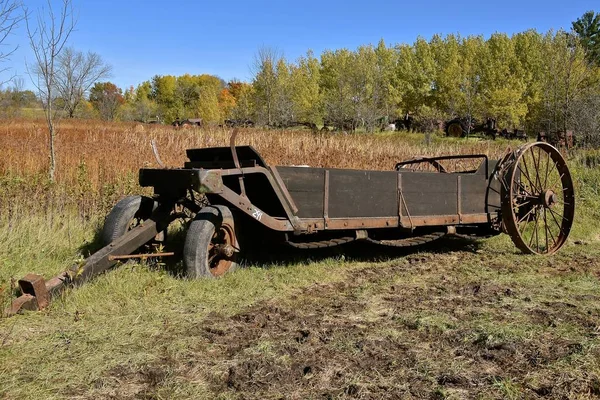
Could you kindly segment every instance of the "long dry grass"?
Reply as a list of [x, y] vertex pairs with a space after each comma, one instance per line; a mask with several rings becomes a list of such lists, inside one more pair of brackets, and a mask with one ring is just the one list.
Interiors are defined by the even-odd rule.
[[[2, 154], [0, 161], [0, 173], [4, 196], [10, 193], [26, 199], [39, 204], [53, 203], [50, 208], [76, 204], [84, 215], [96, 209], [102, 212], [120, 196], [137, 191], [137, 172], [139, 168], [157, 166], [150, 144], [153, 139], [156, 143], [162, 160], [169, 167], [183, 166], [186, 148], [228, 146], [231, 130], [216, 128], [207, 130], [193, 129], [176, 129], [172, 127], [129, 123], [110, 123], [97, 121], [63, 120], [59, 123], [56, 145], [57, 163], [57, 185], [50, 185], [46, 179], [49, 165], [48, 134], [44, 121], [8, 120], [0, 122], [0, 147]], [[505, 148], [507, 143], [472, 140], [468, 142], [435, 138], [432, 145], [425, 145], [424, 134], [395, 134], [379, 135], [313, 134], [308, 131], [269, 131], [241, 129], [236, 143], [253, 145], [270, 165], [291, 165], [308, 164], [312, 166], [345, 168], [389, 170], [399, 161], [421, 155], [466, 154], [481, 153], [498, 157]], [[13, 202], [5, 198], [4, 204]], [[52, 199], [48, 199], [48, 193], [52, 193]]]

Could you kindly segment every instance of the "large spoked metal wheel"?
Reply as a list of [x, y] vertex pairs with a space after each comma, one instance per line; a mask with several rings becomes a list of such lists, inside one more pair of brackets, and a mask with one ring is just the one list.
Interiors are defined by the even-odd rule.
[[190, 225], [186, 237], [184, 247], [184, 263], [186, 267], [188, 277], [193, 278], [207, 277], [212, 278], [218, 277], [237, 268], [237, 257], [239, 250], [239, 246], [235, 231], [234, 219], [229, 208], [219, 205], [205, 207], [198, 213]]
[[557, 149], [546, 143], [539, 142], [526, 145], [517, 150], [509, 160], [504, 175], [502, 191], [502, 221], [506, 231], [511, 237], [516, 246], [525, 253], [540, 254], [551, 254], [558, 250], [566, 241], [572, 227], [575, 210], [575, 202], [573, 182], [565, 160]]

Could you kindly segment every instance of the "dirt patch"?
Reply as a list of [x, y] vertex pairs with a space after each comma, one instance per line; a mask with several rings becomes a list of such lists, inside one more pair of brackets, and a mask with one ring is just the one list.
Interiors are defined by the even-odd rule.
[[[556, 398], [591, 397], [600, 392], [598, 337], [595, 330], [599, 316], [597, 298], [582, 297], [564, 302], [536, 302], [521, 287], [508, 287], [492, 282], [475, 282], [469, 277], [458, 275], [454, 263], [443, 264], [437, 257], [415, 256], [382, 266], [374, 265], [360, 270], [343, 282], [311, 286], [298, 291], [286, 298], [263, 302], [233, 316], [212, 314], [200, 325], [189, 326], [185, 331], [167, 331], [157, 339], [157, 345], [178, 335], [195, 338], [186, 355], [178, 359], [165, 361], [168, 370], [176, 370], [177, 378], [202, 383], [215, 395], [244, 399], [365, 398], [389, 399], [406, 398], [504, 398], [516, 393], [525, 398]], [[108, 375], [127, 383], [136, 396], [153, 394], [167, 376], [142, 370], [115, 368]], [[397, 283], [396, 277], [409, 274], [427, 274], [432, 284]], [[575, 333], [567, 340], [557, 326], [567, 325]], [[597, 307], [581, 307], [582, 300]], [[518, 316], [523, 326], [513, 322]]]

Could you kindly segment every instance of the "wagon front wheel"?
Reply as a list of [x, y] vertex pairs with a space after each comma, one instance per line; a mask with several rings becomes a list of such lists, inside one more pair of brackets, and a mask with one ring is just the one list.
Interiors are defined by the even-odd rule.
[[198, 213], [190, 225], [186, 235], [183, 258], [188, 277], [193, 278], [207, 277], [214, 278], [218, 277], [237, 268], [237, 256], [239, 252], [239, 246], [235, 231], [234, 219], [230, 210], [226, 206], [215, 205], [205, 207]]
[[[104, 245], [107, 245], [125, 234], [125, 233], [139, 225], [143, 221], [147, 219], [151, 216], [153, 211], [157, 208], [158, 204], [154, 199], [143, 196], [128, 196], [119, 201], [113, 208], [107, 216], [102, 231], [102, 240]], [[164, 239], [164, 232], [159, 234], [160, 238], [156, 239]]]

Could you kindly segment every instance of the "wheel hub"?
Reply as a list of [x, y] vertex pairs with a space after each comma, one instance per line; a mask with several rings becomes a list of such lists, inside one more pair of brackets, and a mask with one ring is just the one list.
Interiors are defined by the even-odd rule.
[[214, 247], [214, 249], [216, 254], [229, 258], [233, 256], [235, 252], [235, 250], [231, 245], [227, 244], [219, 244]]
[[541, 201], [543, 205], [545, 208], [549, 208], [556, 204], [558, 199], [557, 195], [551, 190], [547, 190], [541, 194]]

